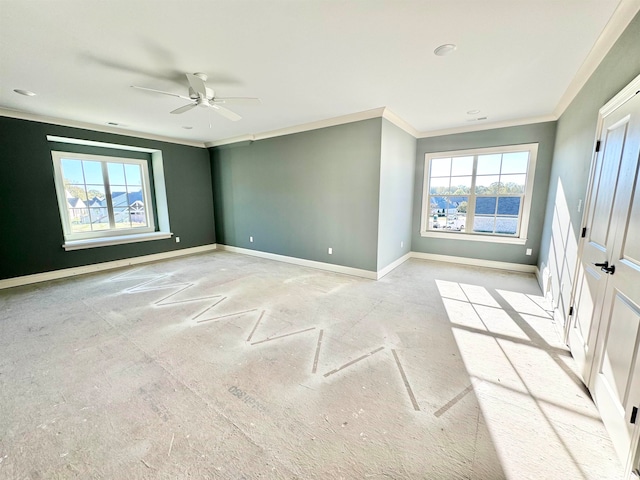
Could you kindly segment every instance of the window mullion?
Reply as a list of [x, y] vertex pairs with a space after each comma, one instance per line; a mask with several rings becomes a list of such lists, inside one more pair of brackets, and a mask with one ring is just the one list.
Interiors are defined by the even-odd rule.
[[478, 155], [474, 155], [473, 159], [472, 178], [467, 210], [467, 216], [465, 222], [465, 232], [467, 233], [473, 231], [471, 226], [475, 225], [474, 224], [474, 220], [476, 199], [476, 177], [477, 171]]
[[105, 189], [105, 194], [107, 205], [107, 211], [110, 225], [110, 229], [115, 229], [115, 219], [111, 192], [108, 174], [107, 162], [102, 162], [103, 181]]
[[524, 200], [524, 195], [522, 194], [518, 196], [520, 198], [518, 214], [518, 220], [516, 232], [516, 237], [519, 237], [521, 228], [522, 219], [522, 215]]

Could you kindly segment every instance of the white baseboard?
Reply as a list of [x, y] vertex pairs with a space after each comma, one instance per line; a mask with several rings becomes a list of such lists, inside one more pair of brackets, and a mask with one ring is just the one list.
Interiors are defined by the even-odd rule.
[[536, 277], [538, 283], [540, 287], [542, 292], [544, 292], [542, 275], [537, 265], [536, 265], [534, 273]]
[[409, 252], [395, 261], [390, 264], [381, 270], [377, 272], [377, 279], [380, 279], [392, 271], [406, 261], [411, 258], [413, 252]]
[[537, 269], [537, 265], [530, 265], [477, 259], [424, 253], [420, 252], [410, 252], [401, 257], [381, 270], [377, 272], [321, 262], [303, 259], [281, 255], [255, 250], [219, 244], [218, 250], [226, 251], [248, 255], [303, 266], [370, 279], [376, 280], [380, 279], [411, 258], [415, 258], [452, 263], [471, 266], [477, 266], [496, 269], [527, 273], [535, 273]]
[[219, 244], [217, 249], [219, 250], [248, 255], [292, 264], [302, 266], [314, 268], [338, 273], [356, 276], [369, 279], [377, 280], [378, 276], [376, 272], [367, 270], [315, 261], [275, 254], [266, 252]]
[[368, 279], [379, 280], [409, 259], [413, 258], [498, 269], [528, 273], [534, 273], [540, 283], [540, 273], [537, 266], [496, 261], [433, 254], [411, 251], [377, 272], [276, 254], [220, 244], [211, 244], [202, 246], [119, 260], [52, 271], [0, 280], [0, 289], [4, 289], [24, 285], [119, 268], [127, 266], [151, 262], [215, 250], [237, 253], [338, 273], [356, 276]]
[[528, 273], [535, 273], [537, 267], [534, 265], [519, 264], [506, 262], [486, 260], [463, 257], [449, 256], [445, 255], [433, 254], [418, 252], [411, 252], [411, 257], [421, 259], [437, 261], [490, 268]]
[[119, 268], [132, 265], [145, 263], [210, 251], [218, 249], [216, 244], [211, 244], [202, 246], [170, 251], [161, 253], [142, 256], [107, 262], [63, 269], [1, 280], [0, 281], [0, 289], [8, 288], [74, 276]]

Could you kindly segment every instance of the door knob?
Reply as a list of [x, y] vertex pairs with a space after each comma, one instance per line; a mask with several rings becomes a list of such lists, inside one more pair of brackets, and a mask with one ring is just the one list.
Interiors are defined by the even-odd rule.
[[608, 265], [608, 261], [604, 261], [606, 262], [598, 263], [594, 263], [594, 265], [598, 267], [602, 267], [607, 268], [609, 264]]
[[613, 275], [615, 272], [615, 265], [610, 265], [612, 266], [606, 267], [606, 266], [601, 268], [602, 271], [610, 275]]

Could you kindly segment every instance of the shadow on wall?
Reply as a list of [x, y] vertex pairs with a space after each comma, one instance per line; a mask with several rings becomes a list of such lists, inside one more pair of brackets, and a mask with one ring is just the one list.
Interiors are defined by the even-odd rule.
[[541, 273], [542, 286], [544, 294], [551, 299], [554, 311], [554, 317], [561, 327], [564, 327], [570, 305], [572, 288], [573, 288], [575, 270], [578, 259], [578, 240], [571, 222], [568, 206], [561, 179], [558, 179], [558, 184], [555, 196], [554, 210], [548, 260], [548, 265], [542, 264]]

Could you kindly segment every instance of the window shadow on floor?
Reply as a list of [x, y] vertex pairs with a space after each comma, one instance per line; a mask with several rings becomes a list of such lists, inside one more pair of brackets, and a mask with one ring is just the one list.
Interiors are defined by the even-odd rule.
[[[553, 319], [552, 308], [544, 297], [507, 290], [442, 280], [435, 280], [459, 348], [505, 472], [509, 478], [516, 478], [526, 462], [526, 471], [540, 471], [540, 478], [551, 478], [555, 475], [576, 479], [619, 478], [621, 471], [614, 471], [616, 462], [596, 462], [598, 456], [615, 458], [613, 448], [587, 389], [578, 374], [568, 348], [562, 342], [559, 330]], [[553, 469], [558, 465], [570, 465], [562, 473]]]

